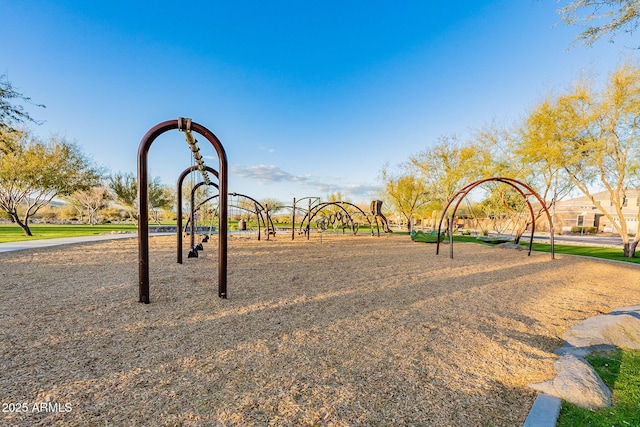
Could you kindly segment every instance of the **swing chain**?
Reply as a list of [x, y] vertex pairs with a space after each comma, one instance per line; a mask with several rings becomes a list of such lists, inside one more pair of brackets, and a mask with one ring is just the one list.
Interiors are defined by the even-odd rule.
[[193, 135], [191, 129], [191, 119], [187, 118], [180, 117], [178, 120], [178, 129], [183, 132], [184, 132], [187, 144], [188, 144], [192, 152], [198, 166], [198, 170], [201, 172], [204, 181], [206, 185], [211, 185], [211, 181], [205, 164], [196, 140]]

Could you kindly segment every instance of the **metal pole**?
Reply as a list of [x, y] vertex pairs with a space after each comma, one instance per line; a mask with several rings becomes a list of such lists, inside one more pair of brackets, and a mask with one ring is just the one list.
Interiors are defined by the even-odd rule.
[[138, 151], [138, 198], [139, 202], [138, 215], [138, 241], [139, 245], [138, 256], [139, 278], [139, 302], [147, 304], [150, 302], [149, 277], [149, 252], [148, 199], [148, 151], [153, 141], [161, 134], [169, 130], [177, 128], [177, 120], [173, 120], [160, 123], [148, 131], [141, 141]]
[[[310, 240], [310, 218], [307, 225], [307, 240]], [[308, 215], [310, 215], [311, 211], [312, 202], [310, 197], [308, 200]], [[301, 226], [303, 225], [302, 223]]]
[[271, 239], [270, 238], [271, 229], [270, 225], [269, 208], [268, 203], [265, 203], [265, 207], [266, 225], [266, 230], [267, 240]]
[[292, 219], [292, 232], [291, 237], [293, 241], [295, 237], [295, 218], [296, 200], [294, 196], [293, 200]]
[[[149, 245], [148, 206], [148, 183], [147, 158], [148, 148], [143, 149], [142, 144], [138, 154], [138, 198], [139, 202], [138, 221], [138, 240], [139, 248], [138, 252], [139, 256], [138, 264], [139, 270], [139, 302], [147, 304], [150, 302], [149, 295]], [[147, 136], [145, 136], [144, 142]]]

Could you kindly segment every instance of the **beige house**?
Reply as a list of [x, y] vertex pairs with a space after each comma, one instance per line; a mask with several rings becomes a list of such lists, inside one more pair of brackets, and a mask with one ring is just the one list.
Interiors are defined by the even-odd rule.
[[[554, 223], [556, 232], [571, 231], [571, 227], [596, 227], [599, 232], [616, 232], [610, 220], [593, 204], [589, 198], [585, 196], [575, 198], [561, 201], [555, 204], [555, 216]], [[635, 189], [631, 190], [626, 190], [623, 202], [623, 213], [629, 234], [635, 234], [638, 230], [638, 219], [640, 208], [640, 190]], [[607, 191], [594, 194], [594, 198], [614, 217], [618, 217]], [[550, 210], [553, 215], [553, 210]]]

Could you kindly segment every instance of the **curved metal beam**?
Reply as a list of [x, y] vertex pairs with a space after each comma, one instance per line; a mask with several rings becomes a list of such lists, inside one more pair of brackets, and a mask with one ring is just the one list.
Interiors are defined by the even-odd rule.
[[[182, 188], [184, 180], [190, 173], [200, 169], [199, 165], [194, 165], [187, 168], [179, 175], [177, 183], [177, 208], [178, 212], [176, 230], [177, 246], [176, 244], [177, 256], [177, 263], [182, 264], [183, 260], [182, 251], [183, 238], [182, 240]], [[219, 179], [218, 171], [206, 165], [206, 170], [212, 173], [215, 177]], [[221, 215], [221, 209], [218, 214]], [[219, 186], [216, 187], [220, 190]]]
[[350, 212], [341, 205], [346, 205], [351, 206], [357, 209], [367, 220], [369, 224], [371, 231], [372, 237], [374, 234], [373, 229], [371, 221], [366, 213], [362, 209], [355, 205], [349, 202], [326, 202], [315, 206], [306, 214], [301, 223], [300, 230], [303, 231], [303, 227], [305, 219], [307, 219], [307, 232], [309, 232], [311, 222], [320, 211], [329, 206], [336, 206], [343, 210], [348, 217], [351, 218]]
[[[490, 181], [501, 182], [509, 185], [517, 191], [525, 200], [528, 206], [531, 217], [532, 228], [529, 245], [528, 255], [531, 255], [536, 220], [532, 205], [527, 198], [532, 195], [537, 199], [546, 215], [549, 223], [550, 231], [551, 259], [555, 259], [554, 248], [554, 225], [550, 214], [544, 202], [534, 189], [526, 184], [513, 178], [503, 177], [494, 177], [478, 180], [467, 185], [460, 190], [449, 200], [442, 213], [438, 227], [438, 235], [436, 249], [436, 254], [439, 254], [440, 238], [442, 230], [442, 224], [450, 207], [455, 203], [454, 207], [447, 225], [450, 247], [450, 258], [453, 258], [453, 221], [457, 210], [460, 204], [470, 191], [482, 184]], [[523, 188], [527, 191], [526, 193]]]
[[[148, 304], [150, 300], [149, 283], [149, 235], [148, 212], [148, 152], [153, 142], [162, 134], [170, 130], [179, 129], [182, 125], [183, 119], [161, 122], [149, 130], [142, 139], [138, 149], [138, 188], [139, 212], [138, 229], [139, 251], [138, 263], [139, 269], [139, 302]], [[227, 298], [227, 205], [228, 181], [228, 163], [226, 153], [223, 146], [217, 137], [205, 127], [195, 122], [189, 121], [191, 130], [206, 138], [212, 145], [216, 152], [219, 160], [219, 179], [221, 199], [220, 204], [220, 231], [218, 265], [218, 294], [220, 298]]]

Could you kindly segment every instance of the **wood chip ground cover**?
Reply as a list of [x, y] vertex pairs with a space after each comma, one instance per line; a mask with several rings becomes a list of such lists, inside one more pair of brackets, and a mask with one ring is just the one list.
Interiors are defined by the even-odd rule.
[[280, 236], [270, 241], [232, 237], [229, 242], [228, 301], [217, 298], [217, 240], [208, 242], [200, 258], [175, 263], [175, 237], [151, 238], [150, 273], [151, 305], [137, 303], [137, 240], [133, 239], [4, 253], [0, 254], [0, 342], [2, 425], [197, 425], [448, 426], [521, 426], [536, 396], [526, 385], [553, 378], [554, 348], [560, 346], [562, 333], [582, 320], [620, 306], [638, 303], [640, 280], [639, 267], [563, 255], [552, 261], [548, 255], [458, 243], [453, 261], [447, 253], [436, 256], [434, 245], [414, 243], [405, 236], [348, 236], [324, 234], [309, 241]]

